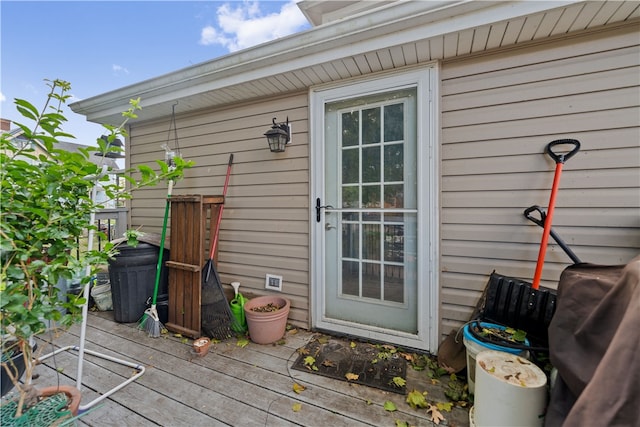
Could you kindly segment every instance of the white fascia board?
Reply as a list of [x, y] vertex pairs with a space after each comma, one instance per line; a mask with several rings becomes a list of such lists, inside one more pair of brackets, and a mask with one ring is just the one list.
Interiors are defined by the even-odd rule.
[[101, 118], [113, 115], [118, 115], [128, 107], [129, 99], [142, 97], [141, 106], [155, 105], [257, 79], [263, 78], [329, 61], [388, 47], [428, 38], [537, 13], [580, 2], [582, 0], [550, 1], [414, 1], [398, 2], [366, 14], [320, 26], [303, 32], [250, 48], [206, 62], [80, 101], [69, 105], [74, 112], [85, 115], [89, 121], [100, 122]]

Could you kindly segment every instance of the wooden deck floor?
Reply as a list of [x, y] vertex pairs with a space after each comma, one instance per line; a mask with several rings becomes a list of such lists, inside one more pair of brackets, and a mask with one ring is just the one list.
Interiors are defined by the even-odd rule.
[[[78, 421], [79, 425], [97, 426], [223, 426], [395, 426], [398, 419], [414, 426], [434, 426], [425, 410], [415, 411], [407, 405], [404, 396], [290, 369], [297, 356], [296, 349], [303, 346], [315, 334], [301, 330], [287, 336], [285, 345], [259, 345], [251, 343], [244, 347], [237, 346], [235, 339], [213, 345], [205, 357], [196, 357], [191, 352], [191, 341], [173, 337], [150, 338], [131, 324], [115, 323], [111, 312], [89, 314], [85, 348], [146, 366], [144, 375], [115, 393], [88, 411]], [[82, 392], [84, 405], [134, 374], [135, 370], [85, 354]], [[35, 369], [38, 376], [34, 385], [75, 384], [78, 361], [77, 352], [62, 352]], [[407, 370], [407, 390], [429, 390], [428, 400], [446, 401], [430, 383], [425, 372]], [[455, 408], [439, 425], [469, 426], [467, 410]], [[53, 338], [56, 346], [78, 345], [80, 327], [76, 327]], [[386, 412], [383, 406], [386, 401], [393, 401], [399, 410]], [[47, 354], [52, 350], [51, 344], [40, 341], [40, 350]], [[307, 388], [298, 394], [293, 391], [294, 382]], [[295, 404], [301, 404], [299, 412], [293, 409]]]

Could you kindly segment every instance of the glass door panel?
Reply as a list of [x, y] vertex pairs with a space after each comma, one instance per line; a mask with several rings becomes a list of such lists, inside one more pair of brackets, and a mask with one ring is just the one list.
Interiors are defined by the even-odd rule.
[[410, 333], [417, 333], [417, 206], [416, 89], [412, 88], [325, 104], [325, 198], [327, 207], [325, 211], [325, 316], [335, 319]]

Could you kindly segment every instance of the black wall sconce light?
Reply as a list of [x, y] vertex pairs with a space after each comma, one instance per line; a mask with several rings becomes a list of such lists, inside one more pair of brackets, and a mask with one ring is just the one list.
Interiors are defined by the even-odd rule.
[[106, 148], [106, 152], [98, 152], [94, 155], [103, 157], [117, 159], [126, 157], [123, 155], [124, 149], [124, 144], [120, 139], [116, 138], [110, 143], [107, 134], [100, 137], [104, 142]]
[[286, 123], [276, 123], [276, 118], [274, 117], [272, 121], [274, 126], [264, 134], [267, 138], [269, 146], [271, 152], [284, 152], [286, 147], [291, 141], [291, 128], [287, 117]]

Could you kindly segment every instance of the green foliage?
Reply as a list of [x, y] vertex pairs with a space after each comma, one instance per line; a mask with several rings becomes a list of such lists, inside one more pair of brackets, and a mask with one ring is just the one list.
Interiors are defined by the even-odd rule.
[[517, 330], [513, 328], [509, 328], [487, 327], [486, 326], [481, 328], [480, 334], [485, 337], [498, 342], [501, 340], [509, 342], [520, 343], [524, 343], [526, 338], [526, 332], [522, 330]]
[[139, 242], [139, 238], [145, 233], [142, 233], [137, 230], [126, 230], [125, 232], [125, 236], [127, 243], [127, 245], [133, 247], [137, 247], [137, 246]]
[[464, 381], [458, 378], [456, 374], [451, 374], [448, 381], [447, 387], [444, 391], [445, 396], [452, 401], [457, 403], [462, 406], [466, 406], [466, 403], [470, 400], [470, 396], [468, 390], [468, 384]]
[[304, 359], [304, 366], [311, 370], [317, 371], [318, 369], [318, 367], [314, 364], [316, 363], [316, 359], [314, 357], [310, 356], [306, 356]]
[[375, 346], [379, 350], [376, 357], [370, 363], [375, 364], [382, 360], [391, 360], [397, 352], [397, 348], [391, 345], [387, 344], [379, 344]]
[[[178, 158], [174, 168], [158, 161], [158, 172], [146, 165], [127, 172], [129, 185], [126, 190], [117, 182], [109, 178], [110, 169], [100, 163], [106, 153], [121, 149], [111, 144], [118, 136], [126, 136], [124, 126], [139, 108], [139, 101], [133, 99], [120, 127], [105, 126], [109, 133], [106, 141], [97, 137], [96, 146], [74, 153], [59, 148], [60, 138], [74, 138], [62, 129], [66, 120], [63, 108], [69, 98], [70, 84], [61, 80], [46, 81], [50, 91], [44, 106], [40, 111], [26, 100], [15, 99], [15, 107], [28, 124], [15, 123], [23, 134], [19, 140], [8, 133], [2, 134], [0, 141], [0, 186], [2, 195], [0, 217], [0, 289], [2, 296], [0, 303], [0, 317], [3, 351], [11, 345], [25, 351], [25, 360], [31, 361], [27, 339], [46, 330], [46, 321], [54, 320], [63, 326], [69, 326], [81, 320], [82, 307], [87, 302], [84, 298], [69, 295], [68, 301], [55, 285], [60, 280], [83, 276], [82, 284], [86, 284], [96, 272], [98, 267], [115, 254], [117, 248], [107, 243], [103, 249], [87, 251], [78, 256], [78, 240], [90, 230], [102, 238], [106, 238], [90, 221], [93, 212], [105, 206], [95, 201], [94, 193], [97, 185], [103, 189], [108, 199], [126, 199], [131, 197], [131, 191], [167, 180], [178, 180], [191, 163]], [[94, 156], [98, 151], [103, 157]], [[60, 314], [63, 307], [67, 313]]]
[[426, 354], [413, 354], [409, 359], [413, 369], [417, 371], [422, 371], [426, 369], [428, 377], [432, 379], [437, 379], [444, 375], [448, 373], [447, 370], [439, 366], [437, 359], [430, 355]]
[[508, 329], [504, 332], [511, 333], [512, 333], [513, 337], [514, 342], [524, 343], [526, 338], [526, 332], [523, 330], [514, 330], [510, 328], [506, 328]]

